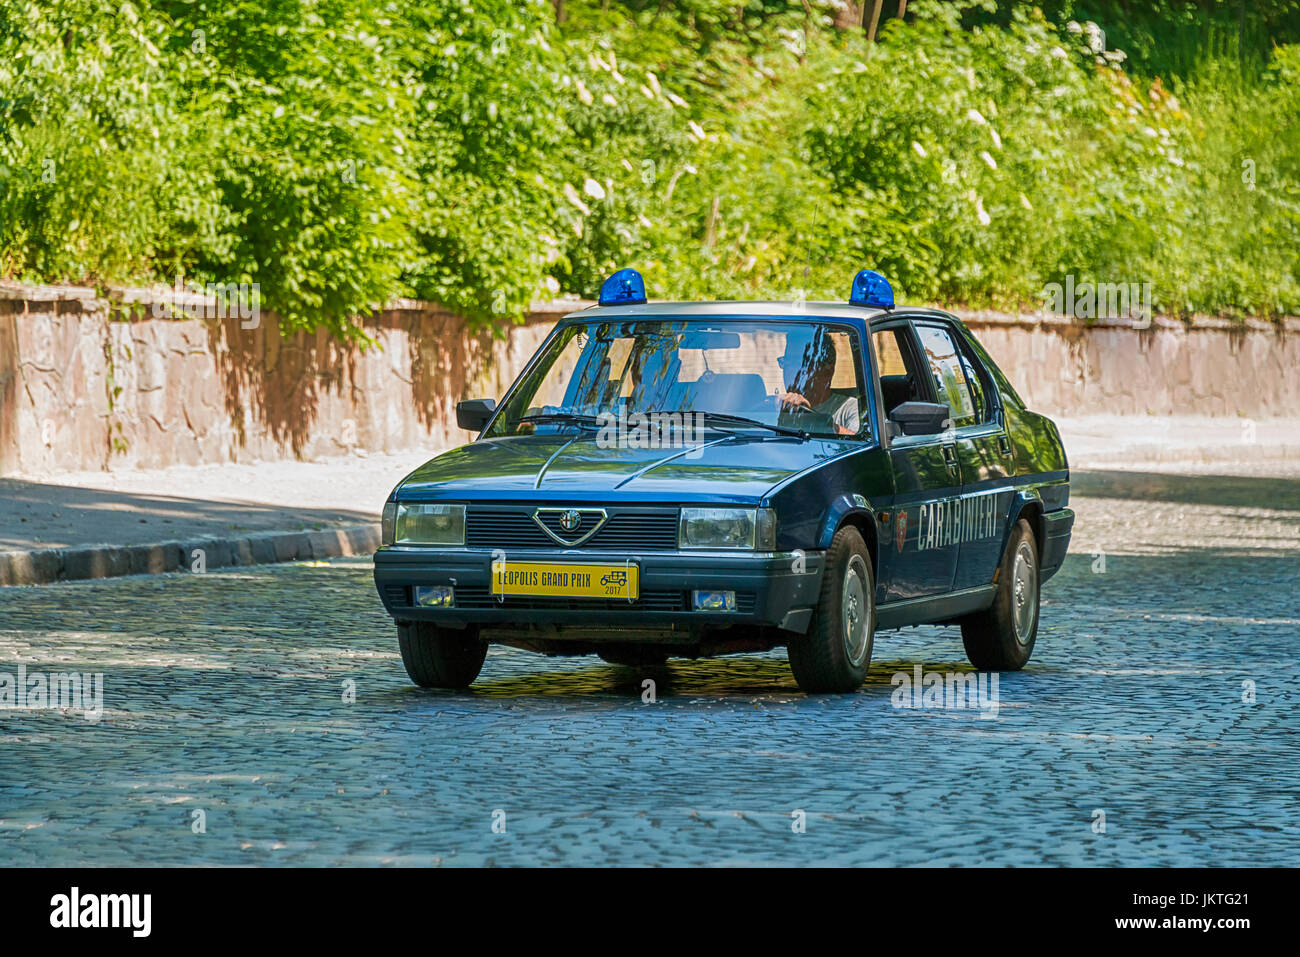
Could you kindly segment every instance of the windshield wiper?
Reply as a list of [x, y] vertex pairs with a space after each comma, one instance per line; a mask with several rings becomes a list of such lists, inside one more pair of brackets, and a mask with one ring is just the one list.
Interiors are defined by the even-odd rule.
[[708, 420], [742, 426], [748, 426], [766, 429], [778, 434], [796, 437], [807, 440], [810, 436], [805, 430], [766, 423], [756, 419], [727, 413], [698, 410], [690, 410], [667, 413], [674, 415], [681, 415], [684, 422], [690, 415], [699, 415]]
[[593, 428], [599, 428], [604, 424], [601, 419], [596, 416], [567, 412], [552, 412], [526, 415], [514, 420], [515, 424], [524, 423], [532, 423], [539, 424], [550, 423], [571, 424]]
[[[692, 414], [702, 416], [705, 420], [733, 425], [760, 428], [779, 434], [805, 439], [810, 437], [809, 433], [801, 429], [771, 424], [755, 419], [728, 413], [697, 410], [682, 410], [674, 412], [661, 414], [681, 416], [684, 423]], [[542, 424], [547, 423], [570, 424], [597, 429], [608, 423], [599, 416], [567, 412], [550, 412], [526, 415], [514, 420], [515, 424], [526, 423]]]

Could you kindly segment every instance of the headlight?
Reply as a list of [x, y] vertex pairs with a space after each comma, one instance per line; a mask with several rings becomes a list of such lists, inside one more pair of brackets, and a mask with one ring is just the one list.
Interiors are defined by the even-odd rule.
[[397, 503], [396, 510], [394, 543], [400, 544], [443, 545], [463, 545], [465, 538], [465, 505], [457, 505], [413, 503]]
[[774, 512], [769, 509], [714, 508], [682, 508], [679, 529], [679, 547], [683, 549], [734, 549], [771, 550], [775, 547], [776, 525]]

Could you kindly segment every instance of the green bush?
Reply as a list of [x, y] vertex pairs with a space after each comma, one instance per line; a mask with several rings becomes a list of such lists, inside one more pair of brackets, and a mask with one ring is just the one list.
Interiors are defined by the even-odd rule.
[[167, 23], [148, 9], [104, 0], [69, 0], [54, 6], [29, 0], [4, 0], [0, 5], [0, 267], [4, 274], [30, 280], [142, 280], [167, 272], [197, 244], [215, 245], [228, 219], [211, 178], [189, 164], [194, 152], [195, 116], [187, 110], [162, 48], [167, 44]]
[[[1288, 42], [1299, 4], [1278, 0], [1234, 22], [1228, 7], [1163, 1], [1130, 18], [1114, 3], [1047, 2], [1047, 16], [1021, 3], [912, 1], [906, 22], [887, 18], [877, 44], [833, 24], [840, 6], [827, 0], [565, 0], [482, 0], [471, 7], [457, 0], [127, 0], [0, 1], [0, 274], [32, 281], [127, 282], [253, 282], [287, 329], [324, 327], [342, 338], [363, 335], [356, 319], [395, 295], [433, 299], [486, 324], [519, 319], [533, 301], [567, 293], [592, 297], [612, 269], [636, 264], [656, 296], [692, 298], [843, 297], [853, 270], [870, 265], [887, 273], [904, 301], [1037, 308], [1046, 282], [1151, 282], [1157, 311], [1267, 316], [1300, 312], [1296, 254], [1300, 232], [1300, 48]], [[1137, 70], [1115, 49], [1102, 49], [1088, 15], [1136, 45]], [[1156, 44], [1163, 28], [1187, 50]]]
[[414, 109], [396, 47], [381, 26], [388, 4], [338, 0], [207, 3], [163, 0], [156, 5], [173, 23], [169, 53], [186, 95], [202, 118], [207, 135], [188, 159], [214, 177], [232, 221], [229, 242], [199, 245], [194, 251], [192, 270], [200, 280], [258, 283], [265, 305], [274, 309], [288, 328], [322, 325], [343, 336], [358, 332], [352, 320], [393, 295], [413, 254], [409, 224], [416, 209], [410, 134]]
[[411, 138], [417, 188], [416, 212], [410, 223], [416, 252], [405, 278], [413, 295], [442, 303], [476, 319], [520, 317], [533, 300], [555, 294], [544, 283], [557, 254], [556, 220], [570, 139], [562, 115], [564, 65], [560, 39], [551, 26], [549, 4], [498, 0], [469, 7], [455, 0], [405, 7], [393, 19], [393, 29], [415, 107]]

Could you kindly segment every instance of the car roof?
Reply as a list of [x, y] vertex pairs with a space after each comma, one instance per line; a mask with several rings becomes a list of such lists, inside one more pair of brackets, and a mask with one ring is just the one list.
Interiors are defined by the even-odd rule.
[[952, 319], [948, 314], [930, 309], [896, 308], [892, 310], [850, 304], [842, 301], [660, 301], [631, 305], [604, 306], [594, 305], [566, 314], [562, 320], [603, 318], [616, 319], [661, 318], [727, 318], [760, 317], [800, 321], [848, 320], [854, 322], [872, 322], [892, 316], [929, 316]]

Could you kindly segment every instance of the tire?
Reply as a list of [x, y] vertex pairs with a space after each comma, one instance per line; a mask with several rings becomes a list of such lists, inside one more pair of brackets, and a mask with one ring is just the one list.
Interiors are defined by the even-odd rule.
[[1039, 618], [1040, 588], [1039, 559], [1035, 536], [1029, 523], [1023, 517], [1014, 526], [998, 572], [998, 587], [993, 605], [986, 611], [967, 616], [960, 621], [964, 646], [971, 663], [981, 671], [1018, 671], [1029, 661], [1035, 642]]
[[462, 630], [441, 628], [429, 622], [410, 622], [398, 624], [398, 640], [404, 666], [411, 679], [420, 687], [431, 688], [463, 689], [469, 686], [479, 675], [486, 655], [487, 643], [478, 638], [477, 630], [473, 627]]
[[632, 667], [647, 666], [660, 666], [666, 663], [669, 656], [666, 652], [644, 646], [632, 644], [611, 645], [596, 652], [599, 658], [609, 664]]
[[844, 693], [856, 691], [863, 683], [870, 665], [876, 616], [874, 600], [874, 573], [864, 540], [856, 528], [846, 526], [837, 531], [828, 550], [820, 597], [807, 633], [792, 639], [787, 646], [788, 659], [800, 689], [807, 693]]

